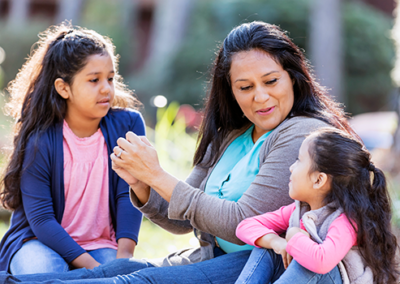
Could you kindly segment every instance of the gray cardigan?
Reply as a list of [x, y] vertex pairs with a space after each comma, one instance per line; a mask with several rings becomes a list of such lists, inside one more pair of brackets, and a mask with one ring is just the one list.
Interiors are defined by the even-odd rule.
[[[200, 164], [195, 167], [185, 182], [180, 180], [174, 189], [169, 203], [162, 198], [157, 192], [151, 189], [149, 201], [144, 205], [139, 202], [134, 192], [130, 190], [131, 201], [144, 215], [154, 223], [174, 234], [186, 234], [193, 230], [200, 243], [200, 248], [190, 248], [172, 254], [162, 259], [148, 260], [152, 265], [160, 266], [185, 265], [214, 258], [213, 249], [215, 245], [215, 236], [236, 244], [243, 245], [244, 243], [236, 237], [235, 232], [237, 225], [246, 218], [276, 210], [282, 206], [287, 205], [293, 202], [288, 193], [288, 186], [290, 174], [289, 167], [296, 160], [301, 143], [309, 133], [319, 128], [330, 126], [318, 119], [303, 117], [295, 117], [285, 120], [267, 137], [260, 149], [260, 170], [253, 182], [240, 199], [236, 202], [217, 198], [204, 193], [206, 182], [214, 167], [204, 167]], [[222, 146], [224, 151], [233, 140], [244, 132], [248, 127], [244, 129], [235, 130], [227, 137]]]

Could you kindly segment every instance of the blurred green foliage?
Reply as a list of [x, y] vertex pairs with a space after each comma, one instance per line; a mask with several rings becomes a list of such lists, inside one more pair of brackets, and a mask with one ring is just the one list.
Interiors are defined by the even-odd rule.
[[390, 31], [392, 27], [392, 19], [362, 3], [354, 2], [345, 3], [343, 16], [345, 33], [344, 44], [345, 42], [345, 69], [344, 78], [346, 94], [348, 98], [348, 110], [355, 114], [370, 111], [376, 111], [390, 104], [390, 93], [394, 88], [390, 73], [394, 67], [395, 51], [393, 43], [391, 39]]
[[[287, 30], [295, 43], [307, 51], [309, 34], [309, 16], [312, 0], [286, 0], [274, 1], [252, 0], [224, 0], [214, 1], [208, 0], [196, 1], [188, 22], [186, 36], [180, 49], [174, 58], [166, 58], [169, 62], [167, 75], [163, 80], [150, 76], [143, 76], [138, 72], [132, 71], [137, 59], [137, 32], [132, 25], [136, 16], [134, 8], [128, 19], [126, 6], [122, 5], [123, 1], [87, 0], [80, 23], [74, 23], [97, 31], [112, 38], [122, 59], [120, 65], [120, 73], [129, 80], [130, 87], [134, 89], [149, 111], [148, 99], [155, 95], [164, 95], [168, 100], [191, 104], [198, 108], [202, 107], [210, 71], [217, 47], [233, 27], [245, 22], [260, 20], [279, 25], [282, 29]], [[359, 1], [347, 0], [343, 2], [344, 70], [343, 74], [347, 111], [356, 114], [363, 112], [381, 110], [389, 107], [389, 97], [393, 87], [390, 74], [394, 64], [394, 48], [389, 35], [392, 24], [390, 17]], [[49, 26], [51, 22], [41, 19], [32, 19], [23, 30], [16, 30], [5, 25], [4, 20], [0, 22], [0, 44], [6, 52], [6, 59], [2, 66], [5, 71], [4, 81], [7, 82], [13, 79], [29, 53], [33, 43], [37, 41], [37, 34]]]
[[[181, 49], [175, 59], [171, 61], [169, 76], [161, 88], [149, 91], [168, 97], [168, 99], [199, 106], [205, 94], [206, 83], [209, 78], [208, 71], [217, 50], [217, 46], [226, 36], [233, 27], [245, 22], [259, 20], [275, 24], [288, 31], [290, 36], [296, 44], [307, 51], [309, 34], [309, 17], [311, 0], [287, 0], [273, 1], [251, 0], [243, 1], [221, 0], [219, 1], [198, 1], [189, 24], [187, 36]], [[343, 75], [345, 96], [347, 100], [347, 111], [356, 114], [363, 112], [379, 110], [387, 106], [390, 93], [394, 88], [391, 80], [390, 73], [394, 65], [394, 48], [390, 38], [390, 31], [392, 24], [392, 19], [388, 16], [359, 1], [343, 1], [344, 64], [344, 71]], [[141, 83], [147, 90], [151, 86], [148, 82], [154, 78], [149, 78]], [[140, 85], [137, 93], [142, 90]]]
[[33, 47], [34, 43], [38, 41], [38, 33], [44, 31], [50, 25], [50, 21], [38, 20], [34, 19], [30, 24], [22, 29], [18, 29], [8, 26], [4, 21], [0, 21], [0, 46], [5, 50], [5, 59], [1, 66], [4, 72], [4, 84], [0, 88], [4, 88], [7, 83], [15, 78], [18, 71], [22, 66], [31, 52], [31, 48]]
[[192, 164], [196, 143], [197, 133], [187, 133], [185, 119], [183, 116], [177, 117], [179, 109], [179, 104], [176, 102], [171, 102], [168, 107], [157, 109], [157, 123], [154, 130], [147, 126], [147, 137], [155, 146], [161, 166], [171, 174], [180, 179], [184, 180], [189, 174], [192, 168]]

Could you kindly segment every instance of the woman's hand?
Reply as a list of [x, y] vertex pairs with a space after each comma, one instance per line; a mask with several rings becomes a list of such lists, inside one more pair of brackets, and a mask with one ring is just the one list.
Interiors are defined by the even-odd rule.
[[[128, 183], [131, 187], [135, 185], [140, 181], [133, 176], [126, 170], [124, 168], [120, 167], [113, 161], [112, 162], [112, 168], [118, 175], [120, 177]], [[115, 157], [115, 154], [111, 154], [114, 155]]]
[[291, 228], [287, 230], [286, 235], [286, 240], [288, 243], [290, 239], [296, 234], [300, 232], [301, 233], [305, 235], [310, 238], [310, 234], [306, 231], [300, 228], [295, 227], [291, 227]]
[[131, 132], [127, 132], [126, 138], [119, 138], [117, 141], [118, 146], [114, 148], [114, 153], [111, 157], [115, 166], [119, 169], [123, 169], [137, 179], [147, 184], [151, 184], [155, 176], [163, 172], [163, 171], [159, 163], [157, 152], [144, 135], [140, 137]]
[[[178, 180], [163, 170], [160, 166], [157, 153], [153, 146], [149, 142], [146, 137], [142, 136], [140, 137], [132, 132], [128, 132], [126, 135], [126, 139], [120, 137], [117, 141], [118, 146], [114, 148], [114, 153], [110, 156], [113, 162], [119, 171], [122, 167], [125, 171], [120, 173], [132, 182], [135, 181], [130, 177], [126, 177], [126, 173], [128, 173], [133, 177], [145, 184], [147, 186], [139, 186], [138, 190], [143, 192], [146, 191], [149, 195], [149, 187], [151, 187], [159, 193], [165, 200], [169, 201], [173, 190], [178, 182]], [[144, 204], [141, 199], [148, 201], [148, 194], [146, 197], [138, 199]], [[136, 193], [136, 186], [132, 186]]]

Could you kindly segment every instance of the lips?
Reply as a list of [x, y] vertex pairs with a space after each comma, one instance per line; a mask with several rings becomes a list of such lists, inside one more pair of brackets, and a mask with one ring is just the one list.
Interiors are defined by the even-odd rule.
[[110, 99], [108, 98], [104, 98], [106, 99], [103, 99], [97, 102], [100, 104], [109, 103]]
[[273, 106], [273, 107], [261, 109], [256, 111], [257, 114], [262, 115], [267, 115], [273, 112], [275, 108], [275, 106]]

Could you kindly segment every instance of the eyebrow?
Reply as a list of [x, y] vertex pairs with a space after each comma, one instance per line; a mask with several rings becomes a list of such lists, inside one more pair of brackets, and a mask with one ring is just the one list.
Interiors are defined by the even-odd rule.
[[[279, 73], [279, 71], [273, 71], [269, 72], [261, 76], [261, 78], [265, 77], [273, 73]], [[235, 83], [239, 81], [248, 81], [248, 79], [239, 79], [235, 80]]]
[[[87, 73], [86, 76], [93, 75], [97, 75], [103, 73], [101, 72], [89, 72], [91, 73]], [[108, 73], [115, 73], [115, 71], [113, 70]]]

